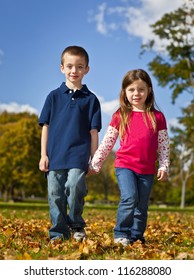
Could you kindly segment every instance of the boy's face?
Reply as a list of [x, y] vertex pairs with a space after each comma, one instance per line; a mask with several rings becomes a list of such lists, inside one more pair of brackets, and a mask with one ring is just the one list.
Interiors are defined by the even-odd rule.
[[66, 84], [69, 88], [73, 88], [75, 87], [80, 88], [82, 84], [82, 80], [85, 74], [86, 76], [87, 72], [88, 74], [89, 68], [86, 64], [85, 58], [81, 56], [76, 55], [72, 55], [68, 53], [65, 53], [63, 57], [63, 63], [61, 66], [61, 71], [64, 75], [65, 73], [66, 80]]

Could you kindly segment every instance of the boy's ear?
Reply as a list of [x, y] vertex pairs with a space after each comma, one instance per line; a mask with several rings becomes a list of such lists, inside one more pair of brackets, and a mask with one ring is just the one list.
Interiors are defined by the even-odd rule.
[[61, 63], [60, 68], [61, 71], [64, 75], [64, 67]]
[[85, 75], [89, 72], [90, 68], [88, 65], [85, 70]]

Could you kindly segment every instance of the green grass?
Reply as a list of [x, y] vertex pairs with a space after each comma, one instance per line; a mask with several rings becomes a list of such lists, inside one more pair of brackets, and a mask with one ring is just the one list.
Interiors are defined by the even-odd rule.
[[77, 242], [72, 239], [54, 244], [50, 244], [48, 237], [48, 230], [50, 226], [48, 203], [0, 203], [0, 259], [18, 259], [31, 259], [35, 260], [48, 259], [50, 260], [55, 259], [65, 260], [66, 259], [85, 260], [89, 259], [93, 260], [134, 259], [145, 260], [156, 259], [194, 259], [194, 243], [193, 239], [194, 229], [194, 213], [192, 208], [187, 211], [176, 211], [175, 207], [173, 210], [150, 207], [148, 218], [148, 224], [145, 235], [147, 241], [145, 245], [142, 245], [137, 242], [132, 246], [125, 248], [115, 245], [113, 241], [113, 231], [116, 221], [117, 210], [115, 207], [99, 206], [86, 206], [83, 215], [87, 224], [86, 230], [88, 235], [88, 240], [81, 242]]
[[[29, 201], [31, 202], [0, 202], [0, 209], [22, 209], [49, 210], [49, 207], [47, 201], [42, 201], [38, 202], [34, 201]], [[153, 211], [166, 212], [170, 211], [173, 212], [194, 212], [194, 206], [190, 207], [185, 207], [184, 209], [180, 209], [182, 208], [176, 206], [175, 208], [174, 206], [160, 207], [155, 205], [151, 205], [150, 207], [149, 205], [149, 211]], [[117, 205], [101, 204], [91, 204], [86, 202], [85, 207], [85, 209], [108, 209], [113, 210], [117, 209]]]

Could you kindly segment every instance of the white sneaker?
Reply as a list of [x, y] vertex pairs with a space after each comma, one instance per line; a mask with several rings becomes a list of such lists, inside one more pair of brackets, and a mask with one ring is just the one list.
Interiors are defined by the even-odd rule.
[[123, 245], [124, 247], [128, 245], [129, 243], [130, 245], [130, 240], [126, 238], [115, 238], [114, 241], [115, 244], [118, 244], [119, 243]]
[[82, 228], [78, 229], [73, 229], [72, 232], [72, 237], [77, 241], [81, 241], [85, 238], [87, 238], [87, 236], [85, 230]]

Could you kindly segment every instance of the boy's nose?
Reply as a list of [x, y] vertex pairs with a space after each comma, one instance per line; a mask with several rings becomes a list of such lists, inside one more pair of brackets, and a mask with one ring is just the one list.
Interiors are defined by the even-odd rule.
[[76, 67], [72, 67], [71, 70], [72, 72], [76, 72]]

